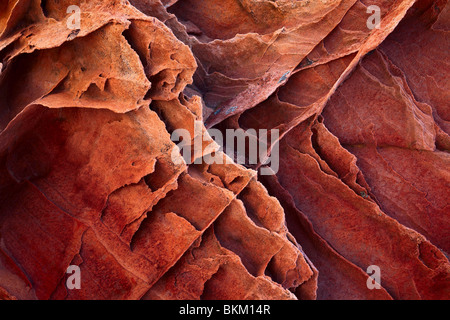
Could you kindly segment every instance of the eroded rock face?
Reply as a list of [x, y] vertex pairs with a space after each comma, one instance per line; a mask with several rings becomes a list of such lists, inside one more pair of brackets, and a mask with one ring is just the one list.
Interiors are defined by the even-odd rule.
[[[450, 6], [446, 0], [359, 0], [328, 1], [194, 0], [67, 1], [7, 0], [0, 2], [0, 299], [450, 299], [450, 204], [450, 130], [448, 67]], [[279, 167], [268, 176], [260, 172], [269, 168], [265, 162], [239, 164], [235, 154], [226, 153], [209, 129], [225, 133], [227, 129], [278, 130], [278, 138], [271, 142], [265, 157], [278, 152]], [[69, 267], [77, 267], [82, 277], [80, 289], [68, 288]], [[172, 135], [181, 129], [192, 137], [181, 142], [192, 151], [188, 160]], [[369, 5], [380, 8], [380, 28], [368, 29]], [[377, 289], [371, 288], [368, 266], [379, 267], [382, 282]], [[68, 6], [78, 7], [80, 26], [71, 28], [78, 11], [67, 13]], [[207, 157], [224, 161], [211, 163]]]

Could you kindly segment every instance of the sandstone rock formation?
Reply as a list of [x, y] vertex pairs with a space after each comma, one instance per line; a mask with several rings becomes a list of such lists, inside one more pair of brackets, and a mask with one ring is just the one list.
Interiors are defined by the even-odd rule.
[[[450, 154], [450, 125], [448, 65], [450, 16], [449, 0], [324, 0], [320, 1], [264, 0], [7, 0], [0, 0], [0, 299], [426, 299], [450, 299]], [[279, 136], [267, 151], [279, 150], [279, 167], [269, 175], [262, 175], [260, 169], [271, 170], [265, 161], [238, 163], [236, 154], [226, 154], [208, 129], [224, 132], [230, 129], [278, 130]], [[187, 161], [172, 137], [181, 128], [193, 138], [182, 143], [193, 151]], [[78, 266], [82, 279], [80, 289], [67, 288], [68, 266]], [[381, 8], [379, 28], [370, 29], [367, 24], [369, 5]], [[368, 266], [379, 266], [382, 285], [377, 289], [370, 288]], [[75, 13], [67, 10], [71, 5], [79, 8], [79, 28], [70, 28]], [[222, 159], [224, 163], [209, 163], [206, 156]]]

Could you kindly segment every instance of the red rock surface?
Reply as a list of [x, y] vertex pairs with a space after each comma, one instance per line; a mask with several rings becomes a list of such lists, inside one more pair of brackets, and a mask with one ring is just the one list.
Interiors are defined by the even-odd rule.
[[[450, 124], [448, 67], [450, 6], [447, 0], [328, 0], [324, 1], [214, 0], [122, 0], [112, 1], [0, 0], [0, 299], [450, 299], [450, 170]], [[206, 129], [278, 129], [279, 169], [271, 175], [259, 175], [263, 162], [245, 167], [223, 153]], [[192, 165], [183, 160], [171, 135], [178, 128], [191, 133]], [[381, 8], [381, 28], [370, 30], [366, 25], [371, 4]], [[375, 265], [381, 269], [381, 288], [369, 289], [367, 267]], [[80, 267], [81, 289], [67, 288], [68, 266]], [[69, 5], [78, 5], [81, 15], [80, 29], [68, 29]], [[202, 161], [207, 155], [230, 161], [224, 164]], [[193, 146], [204, 135], [201, 149]]]

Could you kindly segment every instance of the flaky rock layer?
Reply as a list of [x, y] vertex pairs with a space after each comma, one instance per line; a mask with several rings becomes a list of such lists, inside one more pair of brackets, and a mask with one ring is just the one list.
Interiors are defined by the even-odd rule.
[[[112, 1], [0, 0], [0, 299], [288, 299], [450, 299], [450, 171], [450, 124], [448, 67], [450, 6], [447, 0], [327, 0], [323, 1], [215, 0], [120, 0]], [[249, 146], [243, 154], [225, 152], [215, 134], [241, 129], [255, 133], [251, 138], [261, 143], [267, 137], [260, 132], [278, 132], [258, 161], [254, 164]], [[82, 275], [79, 289], [68, 286], [71, 266]], [[181, 130], [192, 137], [181, 142], [192, 153], [187, 157], [174, 135]], [[370, 9], [379, 8], [379, 26], [369, 28]], [[370, 270], [375, 266], [381, 275], [376, 284]], [[275, 170], [266, 159], [279, 162]]]

